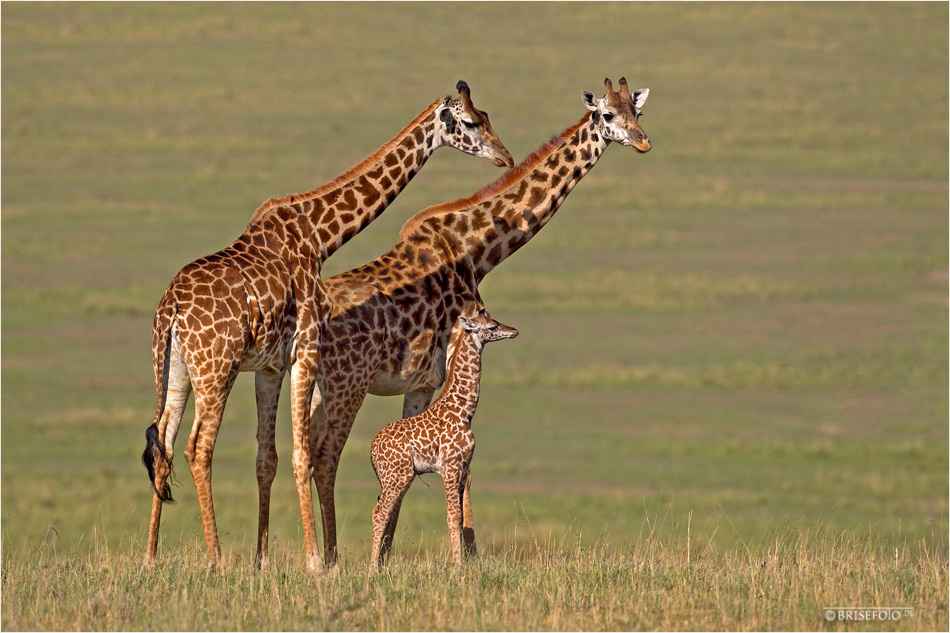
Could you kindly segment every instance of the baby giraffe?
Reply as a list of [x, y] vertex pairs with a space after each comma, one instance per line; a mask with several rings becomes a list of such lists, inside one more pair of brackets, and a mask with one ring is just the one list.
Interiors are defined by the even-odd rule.
[[440, 473], [443, 477], [447, 508], [447, 519], [455, 562], [462, 562], [462, 501], [475, 445], [471, 424], [478, 401], [482, 349], [486, 342], [516, 337], [518, 331], [491, 318], [484, 306], [472, 303], [459, 318], [460, 329], [453, 339], [454, 351], [442, 394], [429, 408], [417, 415], [390, 423], [373, 440], [371, 452], [372, 464], [381, 485], [381, 493], [373, 512], [373, 544], [371, 564], [375, 570], [385, 561], [391, 548], [402, 500], [416, 475], [433, 472]]

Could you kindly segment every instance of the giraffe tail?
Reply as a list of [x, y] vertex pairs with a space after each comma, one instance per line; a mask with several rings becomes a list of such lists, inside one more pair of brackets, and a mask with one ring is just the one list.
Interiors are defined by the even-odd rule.
[[[177, 311], [172, 294], [172, 288], [169, 287], [162, 299], [155, 317], [153, 328], [153, 356], [158, 402], [157, 408], [153, 422], [146, 430], [146, 446], [142, 456], [142, 461], [147, 471], [154, 491], [163, 502], [174, 502], [171, 492], [170, 482], [171, 476], [171, 463], [163, 442], [159, 441], [158, 425], [164, 411], [168, 384], [168, 369], [172, 338], [172, 327]], [[156, 472], [156, 458], [167, 464], [170, 471], [161, 491], [155, 485]]]

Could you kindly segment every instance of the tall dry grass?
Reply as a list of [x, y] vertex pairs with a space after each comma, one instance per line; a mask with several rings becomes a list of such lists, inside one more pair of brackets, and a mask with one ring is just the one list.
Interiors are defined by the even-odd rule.
[[375, 575], [363, 561], [345, 561], [343, 568], [323, 578], [307, 573], [298, 553], [276, 548], [270, 569], [255, 573], [249, 561], [231, 556], [219, 567], [210, 566], [201, 549], [167, 550], [155, 568], [143, 567], [139, 553], [113, 552], [102, 544], [83, 556], [39, 550], [32, 556], [4, 554], [2, 626], [7, 630], [544, 630], [849, 630], [854, 623], [825, 621], [825, 607], [911, 607], [914, 614], [874, 626], [883, 630], [947, 630], [947, 554], [920, 541], [886, 549], [874, 538], [845, 531], [774, 530], [755, 543], [694, 538], [689, 522], [662, 538], [648, 529], [630, 541], [608, 536], [589, 546], [551, 538], [544, 542], [484, 543], [480, 557], [458, 568], [448, 563], [448, 553], [397, 548], [390, 565]]

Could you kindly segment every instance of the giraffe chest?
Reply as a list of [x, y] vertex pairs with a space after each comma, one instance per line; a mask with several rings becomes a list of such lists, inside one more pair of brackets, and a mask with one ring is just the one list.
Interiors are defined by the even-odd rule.
[[432, 473], [443, 473], [444, 466], [448, 464], [457, 465], [461, 462], [465, 463], [471, 460], [475, 446], [475, 439], [470, 429], [458, 428], [443, 429], [435, 438], [420, 437], [410, 441], [412, 466], [415, 474]]

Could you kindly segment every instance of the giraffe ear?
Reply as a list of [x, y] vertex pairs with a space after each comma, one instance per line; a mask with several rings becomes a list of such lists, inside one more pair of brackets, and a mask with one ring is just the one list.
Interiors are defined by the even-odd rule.
[[459, 321], [460, 323], [467, 332], [473, 332], [477, 330], [478, 326], [467, 318], [460, 316]]
[[639, 89], [634, 92], [632, 98], [635, 107], [639, 110], [644, 104], [649, 94], [649, 88]]
[[582, 99], [585, 106], [588, 110], [595, 111], [597, 110], [597, 103], [594, 94], [588, 91], [582, 91]]

